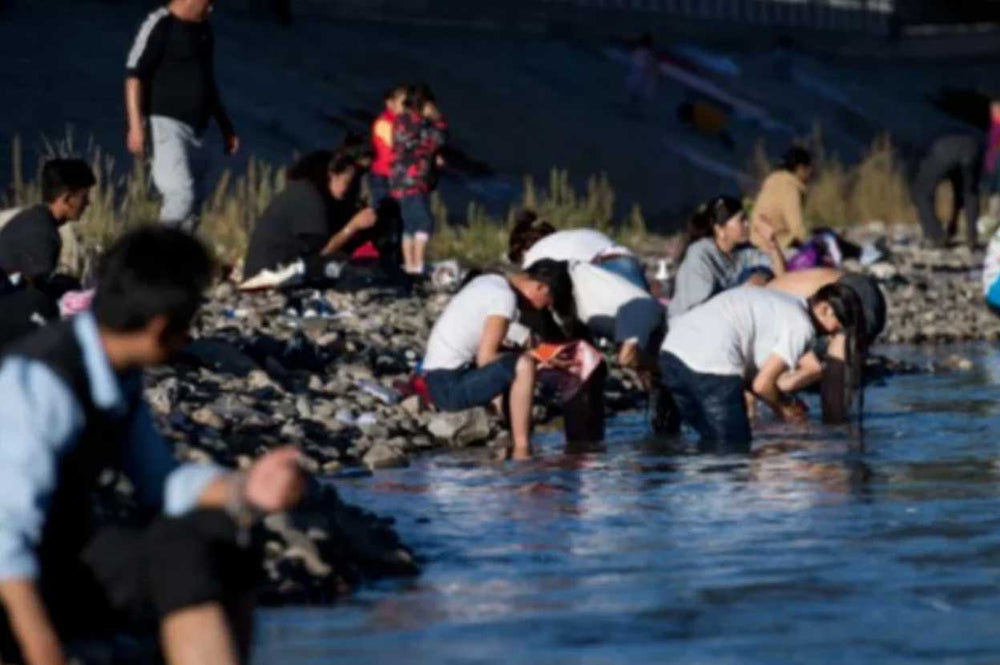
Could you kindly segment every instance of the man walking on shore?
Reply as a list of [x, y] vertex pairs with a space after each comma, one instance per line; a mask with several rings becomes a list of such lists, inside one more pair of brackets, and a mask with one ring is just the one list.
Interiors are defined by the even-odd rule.
[[232, 155], [239, 149], [239, 139], [220, 99], [214, 72], [214, 36], [208, 20], [213, 4], [212, 0], [172, 0], [169, 4], [149, 14], [139, 30], [127, 60], [125, 93], [128, 122], [127, 148], [134, 155], [142, 158], [147, 148], [147, 138], [152, 152], [152, 179], [163, 200], [159, 219], [165, 224], [192, 231], [197, 227], [199, 210], [203, 201], [207, 162], [204, 152], [204, 135], [211, 118], [218, 123], [224, 139], [226, 153]]

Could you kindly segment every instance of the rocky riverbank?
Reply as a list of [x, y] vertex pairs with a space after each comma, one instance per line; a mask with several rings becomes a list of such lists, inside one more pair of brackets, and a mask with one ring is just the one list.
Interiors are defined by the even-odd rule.
[[[449, 448], [481, 447], [486, 462], [491, 445], [503, 445], [501, 422], [482, 408], [459, 414], [441, 414], [426, 410], [418, 397], [406, 395], [406, 382], [420, 358], [431, 327], [451, 295], [445, 291], [402, 297], [393, 291], [373, 289], [352, 294], [306, 290], [283, 293], [240, 294], [228, 283], [217, 286], [197, 323], [195, 338], [177, 363], [149, 374], [148, 396], [163, 429], [176, 442], [181, 457], [245, 467], [266, 448], [293, 443], [302, 449], [304, 467], [320, 478], [407, 465], [413, 454]], [[326, 600], [368, 577], [416, 572], [417, 562], [392, 531], [391, 522], [341, 502], [331, 485], [317, 485], [307, 506], [292, 515], [272, 518], [267, 523], [266, 568], [271, 581], [268, 596], [273, 602]], [[892, 244], [890, 259], [861, 269], [879, 278], [889, 303], [889, 319], [882, 341], [886, 343], [934, 343], [1000, 339], [1000, 320], [983, 305], [979, 276], [982, 256], [966, 249], [926, 250], [906, 240]], [[606, 391], [611, 412], [642, 408], [646, 400], [630, 377], [613, 371]], [[880, 367], [884, 371], [966, 370], [960, 357], [942, 367]], [[542, 403], [535, 414], [541, 422], [552, 422], [559, 416], [552, 406]]]

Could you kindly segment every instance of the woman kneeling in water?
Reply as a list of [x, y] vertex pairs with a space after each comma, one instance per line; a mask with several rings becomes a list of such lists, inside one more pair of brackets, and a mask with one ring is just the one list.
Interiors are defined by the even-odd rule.
[[423, 365], [427, 387], [434, 405], [442, 411], [460, 411], [499, 400], [508, 406], [514, 459], [525, 459], [531, 455], [530, 437], [531, 417], [535, 379], [535, 361], [527, 354], [503, 351], [503, 344], [512, 323], [518, 321], [520, 309], [546, 309], [571, 298], [570, 286], [565, 263], [543, 260], [524, 271], [508, 276], [485, 274], [472, 279], [450, 302], [432, 329]]
[[748, 391], [769, 405], [782, 420], [795, 422], [805, 420], [805, 407], [780, 389], [778, 380], [807, 353], [818, 335], [831, 335], [842, 331], [854, 338], [863, 321], [860, 302], [855, 292], [842, 284], [832, 284], [822, 288], [806, 302], [788, 295], [752, 286], [742, 287], [725, 292], [690, 312], [671, 321], [670, 330], [663, 344], [660, 358], [661, 380], [669, 392], [681, 419], [698, 431], [703, 443], [728, 445], [745, 450], [750, 446], [751, 430], [744, 393]]

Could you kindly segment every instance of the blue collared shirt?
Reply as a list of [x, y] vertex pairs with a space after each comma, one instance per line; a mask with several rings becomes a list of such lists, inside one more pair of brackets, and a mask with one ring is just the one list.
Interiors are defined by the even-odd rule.
[[[34, 579], [40, 574], [35, 551], [39, 543], [46, 516], [48, 501], [56, 486], [60, 459], [74, 447], [85, 426], [83, 409], [66, 384], [47, 366], [37, 361], [10, 355], [0, 366], [0, 579]], [[135, 486], [137, 499], [144, 505], [171, 515], [183, 514], [193, 508], [206, 487], [226, 471], [211, 465], [179, 464], [174, 458], [170, 447], [156, 430], [148, 407], [144, 402], [135, 410], [123, 448], [122, 470]], [[141, 388], [141, 376], [137, 373], [122, 380], [115, 374], [101, 344], [96, 323], [92, 314], [78, 315], [71, 324], [83, 352], [93, 400], [97, 408], [123, 413], [128, 407], [127, 395]]]

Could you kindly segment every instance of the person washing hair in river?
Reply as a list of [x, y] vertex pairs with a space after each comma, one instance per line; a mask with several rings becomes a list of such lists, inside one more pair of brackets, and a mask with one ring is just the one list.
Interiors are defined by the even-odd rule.
[[545, 309], [570, 299], [570, 288], [565, 264], [552, 261], [540, 261], [527, 270], [506, 277], [498, 274], [485, 274], [474, 278], [452, 299], [432, 329], [422, 367], [429, 394], [435, 406], [442, 411], [458, 411], [494, 403], [500, 412], [508, 414], [515, 459], [525, 459], [531, 456], [531, 416], [536, 375], [536, 362], [529, 354], [504, 350], [504, 343], [512, 324], [519, 320], [519, 311]]
[[[39, 331], [9, 347], [0, 366], [0, 663], [65, 663], [77, 639], [113, 639], [119, 630], [157, 628], [165, 661], [172, 664], [234, 665], [248, 658], [253, 587], [261, 563], [244, 543], [255, 520], [266, 513], [283, 511], [295, 505], [305, 489], [294, 448], [269, 452], [242, 473], [209, 465], [177, 464], [170, 446], [157, 432], [143, 396], [143, 369], [165, 363], [184, 343], [214, 270], [206, 249], [188, 233], [163, 227], [145, 227], [122, 236], [105, 255], [97, 274], [97, 288], [92, 311]], [[128, 524], [116, 524], [116, 512], [95, 509], [105, 470], [127, 477], [139, 510]]]
[[627, 248], [618, 244], [602, 232], [587, 228], [557, 230], [551, 223], [539, 218], [535, 211], [525, 210], [518, 217], [510, 234], [508, 244], [508, 258], [512, 263], [526, 268], [543, 259], [562, 261], [577, 261], [595, 264], [626, 279], [640, 288], [650, 291], [642, 262]]
[[674, 293], [669, 305], [670, 318], [678, 316], [716, 295], [749, 279], [756, 271], [764, 274], [766, 280], [785, 273], [784, 257], [775, 239], [775, 233], [765, 219], [757, 221], [760, 240], [766, 252], [749, 245], [749, 223], [741, 202], [733, 197], [718, 196], [712, 199], [699, 208], [688, 224], [688, 242], [682, 254], [675, 282]]
[[402, 111], [394, 118], [392, 144], [395, 155], [392, 163], [390, 183], [392, 196], [398, 200], [403, 223], [402, 247], [405, 273], [423, 276], [425, 268], [425, 250], [433, 230], [434, 222], [430, 207], [430, 193], [436, 187], [437, 170], [443, 162], [440, 152], [446, 142], [448, 124], [431, 89], [424, 84], [408, 88]]
[[254, 227], [245, 259], [244, 275], [248, 278], [241, 287], [247, 289], [270, 287], [297, 280], [344, 286], [357, 266], [351, 263], [351, 255], [358, 247], [370, 241], [377, 247], [382, 274], [378, 279], [390, 279], [398, 270], [398, 224], [392, 216], [380, 217], [374, 208], [362, 206], [358, 199], [358, 182], [359, 169], [354, 156], [341, 152], [319, 151], [306, 156], [289, 169], [288, 186], [270, 204]]
[[745, 390], [766, 403], [783, 421], [798, 422], [806, 418], [805, 406], [780, 388], [779, 378], [798, 364], [819, 335], [830, 335], [843, 331], [853, 336], [863, 320], [859, 299], [855, 292], [841, 283], [824, 286], [806, 302], [786, 294], [754, 286], [745, 286], [727, 291], [672, 321], [660, 354], [660, 379], [668, 390], [676, 408], [675, 428], [682, 418], [699, 433], [704, 446], [724, 450], [747, 450], [751, 439], [751, 428]]
[[858, 391], [859, 396], [863, 394], [863, 372], [867, 351], [885, 328], [887, 313], [887, 304], [883, 293], [875, 279], [870, 276], [827, 268], [819, 268], [788, 273], [768, 283], [768, 288], [804, 299], [811, 297], [827, 285], [840, 284], [852, 290], [857, 296], [862, 307], [863, 323], [856, 338], [852, 339], [843, 331], [826, 338], [820, 338], [810, 351], [802, 357], [796, 367], [792, 368], [779, 379], [779, 388], [786, 393], [797, 392], [821, 381], [820, 390], [823, 420], [828, 423], [841, 423], [847, 421], [852, 391]]

